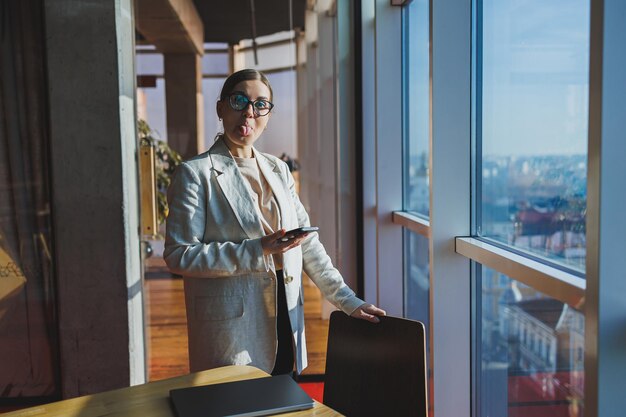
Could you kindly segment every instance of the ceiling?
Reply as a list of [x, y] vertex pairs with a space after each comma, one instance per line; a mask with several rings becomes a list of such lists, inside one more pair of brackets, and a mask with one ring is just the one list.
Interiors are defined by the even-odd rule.
[[[197, 10], [204, 24], [204, 42], [223, 42], [234, 44], [243, 39], [252, 39], [252, 26], [250, 0], [193, 0]], [[272, 34], [290, 29], [289, 14], [289, 0], [253, 0], [256, 18], [256, 36], [258, 37]], [[291, 0], [293, 11], [293, 28], [304, 29], [304, 20], [306, 0]]]

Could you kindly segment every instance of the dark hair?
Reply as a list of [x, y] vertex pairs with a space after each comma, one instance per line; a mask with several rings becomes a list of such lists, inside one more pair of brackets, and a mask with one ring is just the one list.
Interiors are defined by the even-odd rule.
[[268, 79], [263, 73], [257, 70], [253, 69], [244, 69], [231, 74], [225, 81], [220, 94], [220, 100], [224, 100], [228, 94], [232, 92], [235, 86], [239, 83], [243, 81], [258, 80], [262, 82], [267, 86], [270, 91], [270, 95], [269, 99], [272, 100], [273, 98], [273, 91]]

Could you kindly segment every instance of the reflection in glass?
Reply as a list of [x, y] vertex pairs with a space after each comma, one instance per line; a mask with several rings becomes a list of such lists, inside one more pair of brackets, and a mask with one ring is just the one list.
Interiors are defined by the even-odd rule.
[[589, 0], [524, 1], [504, 0], [484, 0], [482, 12], [482, 83], [479, 94], [481, 99], [482, 165], [479, 177], [482, 182], [482, 208], [479, 234], [553, 260], [583, 272], [585, 267], [585, 224], [586, 200], [589, 40]]
[[504, 417], [525, 416], [579, 417], [583, 416], [582, 404], [584, 388], [584, 316], [582, 312], [547, 296], [486, 267], [482, 267], [481, 322], [479, 353], [479, 392], [480, 415]]
[[59, 364], [55, 293], [56, 283], [52, 261], [53, 254], [49, 172], [50, 168], [47, 95], [48, 89], [45, 71], [45, 28], [41, 5], [37, 2], [4, 2], [0, 8], [3, 28], [0, 45], [0, 61], [2, 65], [0, 72], [0, 405], [25, 403], [32, 398], [49, 401], [58, 396], [61, 388], [57, 370]]
[[416, 212], [425, 216], [429, 215], [429, 2], [425, 0], [415, 0], [403, 9], [404, 17], [403, 53], [405, 77], [404, 93], [405, 109], [404, 113], [405, 143], [404, 190], [404, 210]]

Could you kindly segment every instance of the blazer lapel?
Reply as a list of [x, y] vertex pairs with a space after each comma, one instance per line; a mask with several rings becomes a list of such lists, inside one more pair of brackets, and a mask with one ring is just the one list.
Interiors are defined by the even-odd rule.
[[240, 173], [228, 149], [221, 138], [211, 148], [209, 152], [211, 157], [212, 167], [212, 175], [215, 176], [223, 194], [230, 205], [238, 221], [246, 234], [251, 238], [255, 238], [264, 236], [262, 225], [252, 198], [247, 190], [248, 188], [243, 177]]
[[282, 179], [282, 174], [279, 166], [274, 162], [256, 150], [254, 150], [260, 170], [270, 186], [279, 206], [282, 222], [282, 227], [287, 227], [290, 223], [288, 216], [291, 212], [289, 209], [289, 197], [287, 193], [286, 185]]

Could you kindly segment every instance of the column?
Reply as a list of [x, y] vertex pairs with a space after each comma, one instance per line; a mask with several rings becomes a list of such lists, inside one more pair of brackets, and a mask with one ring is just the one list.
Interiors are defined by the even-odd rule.
[[73, 397], [145, 382], [142, 297], [137, 174], [137, 144], [135, 122], [134, 26], [132, 0], [50, 0], [44, 2], [46, 33], [51, 155], [53, 232], [55, 243], [54, 259], [57, 285], [62, 391], [63, 398]]

